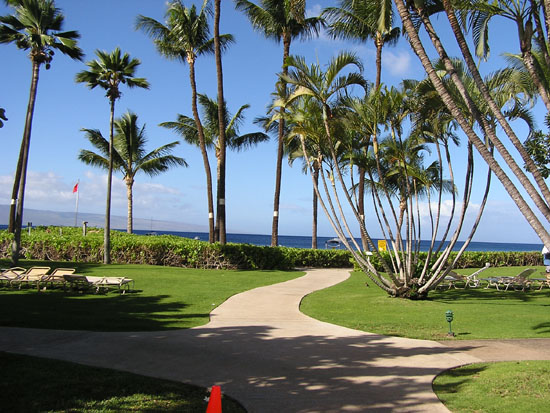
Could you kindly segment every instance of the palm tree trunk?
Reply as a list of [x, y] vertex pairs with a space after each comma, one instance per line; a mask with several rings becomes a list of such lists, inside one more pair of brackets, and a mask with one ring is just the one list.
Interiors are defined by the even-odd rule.
[[314, 161], [313, 170], [314, 168], [313, 174], [314, 182], [313, 195], [312, 216], [313, 214], [312, 231], [312, 249], [317, 249], [317, 233], [318, 227], [317, 229], [318, 223], [318, 201], [317, 192], [315, 191], [315, 187], [318, 187], [319, 175], [319, 166], [317, 161]]
[[220, 152], [220, 174], [218, 182], [217, 201], [217, 217], [219, 237], [219, 241], [223, 246], [226, 242], [226, 211], [225, 206], [226, 202], [225, 198], [226, 158], [226, 146], [224, 108], [223, 77], [219, 29], [220, 17], [220, 6], [221, 0], [215, 0], [214, 33], [215, 56], [217, 75], [218, 97], [219, 140]]
[[126, 180], [127, 192], [128, 210], [127, 221], [127, 233], [132, 233], [133, 231], [133, 192], [132, 192], [134, 180], [130, 177], [128, 177], [124, 180]]
[[107, 183], [106, 207], [104, 236], [104, 264], [110, 264], [111, 262], [110, 252], [111, 248], [110, 241], [110, 224], [111, 202], [112, 184], [113, 162], [113, 151], [114, 129], [115, 98], [110, 98], [110, 128], [109, 151], [109, 159]]
[[32, 66], [32, 75], [28, 106], [26, 116], [25, 128], [22, 141], [20, 159], [21, 163], [20, 176], [17, 183], [14, 182], [14, 191], [17, 184], [18, 200], [16, 206], [14, 222], [14, 240], [12, 246], [12, 262], [15, 266], [18, 262], [21, 245], [21, 231], [23, 215], [24, 198], [28, 160], [34, 110], [35, 106], [39, 76], [39, 63], [33, 61]]
[[19, 156], [14, 178], [14, 184], [13, 184], [11, 201], [10, 205], [9, 218], [8, 232], [14, 233], [16, 212], [18, 192], [21, 178], [21, 174], [23, 162], [23, 158], [24, 148], [26, 141], [22, 139]]
[[[530, 155], [526, 151], [523, 145], [501, 112], [484, 83], [469, 49], [452, 6], [447, 0], [444, 0], [443, 3], [449, 22], [459, 45], [465, 61], [472, 76], [484, 99], [489, 105], [491, 111], [498, 121], [501, 126], [520, 154], [529, 171], [531, 171], [543, 196], [546, 203], [550, 203], [550, 192], [544, 180]], [[498, 151], [501, 146], [497, 144]], [[543, 205], [540, 201], [538, 205]]]
[[[278, 232], [279, 214], [280, 198], [282, 175], [282, 162], [284, 154], [284, 131], [285, 125], [283, 115], [284, 109], [280, 108], [281, 115], [278, 126], [278, 140], [276, 168], [276, 178], [274, 196], [272, 230], [271, 246], [274, 247], [278, 245]], [[284, 64], [290, 52], [290, 47], [291, 41], [290, 36], [284, 35], [283, 38], [283, 62], [282, 71], [283, 75], [288, 75], [288, 69]], [[281, 89], [286, 90], [286, 83], [282, 81]]]
[[195, 67], [194, 60], [190, 59], [189, 62], [189, 69], [190, 81], [192, 92], [192, 110], [198, 133], [200, 150], [202, 155], [206, 178], [207, 196], [209, 223], [209, 242], [212, 243], [215, 241], [214, 215], [214, 211], [212, 189], [212, 177], [205, 140], [203, 128], [199, 116], [197, 104], [197, 92], [195, 76]]
[[[444, 62], [447, 70], [449, 70], [453, 81], [465, 102], [471, 114], [482, 128], [506, 163], [512, 171], [544, 217], [550, 222], [550, 209], [547, 202], [544, 200], [534, 187], [532, 183], [496, 134], [494, 128], [489, 124], [472, 99], [461, 80], [457, 75], [447, 54], [429, 19], [423, 11], [419, 13], [432, 42], [441, 58]], [[513, 131], [502, 117], [498, 108], [494, 108], [495, 115], [499, 121], [502, 119], [501, 125], [518, 150], [526, 155], [529, 159], [524, 158], [528, 166], [532, 160], [526, 153], [520, 142], [514, 139], [515, 135]], [[538, 181], [539, 187], [544, 194], [550, 195], [544, 181], [541, 176]], [[471, 135], [473, 139], [480, 140], [469, 124], [464, 126], [471, 131]], [[495, 158], [484, 148], [487, 158]], [[492, 99], [488, 94], [486, 98], [490, 105]], [[458, 41], [460, 36], [455, 35]], [[484, 89], [480, 85], [480, 90]]]
[[469, 140], [476, 148], [485, 161], [501, 182], [508, 193], [528, 222], [538, 235], [545, 245], [550, 245], [550, 235], [525, 201], [513, 183], [491, 155], [483, 143], [471, 128], [436, 73], [410, 18], [410, 14], [402, 0], [395, 0], [396, 7], [399, 13], [413, 50], [420, 60], [435, 88], [445, 104], [459, 123]]

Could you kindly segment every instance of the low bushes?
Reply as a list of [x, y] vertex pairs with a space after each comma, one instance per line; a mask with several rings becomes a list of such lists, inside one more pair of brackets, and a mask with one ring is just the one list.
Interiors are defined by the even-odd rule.
[[[113, 231], [111, 238], [111, 262], [117, 263], [160, 265], [193, 268], [258, 269], [268, 270], [273, 269], [286, 270], [298, 267], [352, 267], [349, 252], [341, 250], [314, 250], [280, 247], [276, 248], [246, 244], [233, 244], [221, 245], [169, 235], [153, 236], [144, 236]], [[37, 260], [68, 261], [87, 263], [99, 263], [103, 261], [103, 230], [92, 230], [84, 237], [80, 228], [35, 227], [30, 234], [23, 233], [21, 254], [24, 258]], [[11, 245], [12, 235], [5, 231], [0, 231], [0, 258], [9, 258], [11, 254]]]
[[[301, 267], [343, 268], [352, 266], [351, 254], [344, 250], [321, 250], [259, 246], [247, 244], [233, 244], [221, 245], [169, 235], [153, 236], [144, 236], [113, 231], [111, 239], [111, 259], [113, 263], [145, 264], [197, 268], [258, 269], [274, 269], [285, 270]], [[21, 255], [28, 259], [59, 261], [70, 261], [88, 263], [99, 263], [103, 261], [103, 230], [92, 230], [84, 237], [80, 228], [38, 227], [32, 230], [31, 234], [23, 233]], [[529, 266], [542, 265], [542, 257], [539, 251], [532, 252], [465, 252], [457, 262], [456, 268], [481, 268], [488, 262], [492, 267], [511, 266]], [[0, 258], [9, 258], [11, 253], [10, 243], [13, 236], [6, 231], [0, 231]], [[382, 272], [382, 267], [377, 257], [373, 255], [370, 260]], [[424, 258], [426, 253], [421, 253], [420, 258]], [[451, 253], [452, 260], [457, 253]], [[388, 258], [388, 253], [382, 253]]]

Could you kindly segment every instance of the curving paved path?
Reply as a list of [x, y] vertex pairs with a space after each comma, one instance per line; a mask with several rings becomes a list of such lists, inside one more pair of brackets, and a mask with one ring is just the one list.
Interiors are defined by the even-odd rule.
[[448, 412], [432, 391], [431, 383], [435, 375], [448, 368], [481, 361], [480, 357], [462, 352], [476, 348], [463, 343], [456, 349], [431, 341], [389, 337], [357, 331], [314, 320], [300, 313], [298, 307], [302, 298], [309, 293], [341, 282], [349, 276], [348, 270], [324, 269], [307, 271], [305, 276], [284, 283], [258, 288], [232, 297], [211, 313], [211, 322], [204, 326], [187, 330], [157, 332], [113, 333], [6, 328], [0, 328], [0, 350], [65, 360], [197, 384], [206, 387], [217, 384], [222, 386], [222, 391], [240, 401], [251, 412], [362, 412], [366, 411], [419, 412]]

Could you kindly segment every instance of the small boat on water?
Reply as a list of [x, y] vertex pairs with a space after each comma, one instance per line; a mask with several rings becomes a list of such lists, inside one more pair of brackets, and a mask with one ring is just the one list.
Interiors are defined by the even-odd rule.
[[341, 242], [339, 238], [334, 238], [327, 240], [325, 243], [325, 248], [328, 249], [340, 249], [341, 247]]

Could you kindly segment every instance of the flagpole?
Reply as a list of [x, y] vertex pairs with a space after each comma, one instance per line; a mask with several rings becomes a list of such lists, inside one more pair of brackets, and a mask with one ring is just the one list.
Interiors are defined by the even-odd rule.
[[76, 186], [75, 185], [77, 195], [76, 198], [75, 216], [75, 225], [73, 226], [77, 227], [78, 208], [79, 198], [79, 181], [78, 179]]

